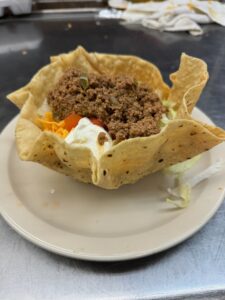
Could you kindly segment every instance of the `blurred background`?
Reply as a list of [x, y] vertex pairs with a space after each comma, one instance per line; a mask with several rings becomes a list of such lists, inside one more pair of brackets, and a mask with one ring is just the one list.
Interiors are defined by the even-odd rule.
[[[10, 13], [17, 14], [35, 12], [45, 11], [49, 13], [51, 12], [71, 10], [78, 10], [93, 9], [98, 9], [106, 7], [111, 4], [117, 3], [115, 5], [121, 6], [121, 3], [128, 2], [135, 3], [139, 3], [148, 2], [148, 0], [90, 0], [0, 0], [0, 16], [7, 15], [12, 14]], [[163, 0], [152, 0], [158, 2], [163, 2]], [[221, 0], [217, 2], [225, 2], [224, 0]]]

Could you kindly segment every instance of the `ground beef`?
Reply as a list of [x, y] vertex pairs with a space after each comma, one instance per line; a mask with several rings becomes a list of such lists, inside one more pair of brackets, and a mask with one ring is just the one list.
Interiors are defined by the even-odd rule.
[[108, 131], [112, 138], [118, 142], [128, 138], [148, 136], [159, 133], [160, 129], [159, 125], [162, 114], [166, 111], [159, 98], [152, 90], [142, 84], [137, 83], [135, 80], [127, 76], [117, 76], [89, 74], [85, 75], [74, 69], [68, 69], [55, 87], [48, 95], [48, 103], [51, 108], [56, 119], [61, 120], [68, 116], [72, 112], [85, 117], [94, 117], [100, 119], [105, 124]]
[[100, 132], [98, 136], [98, 141], [99, 145], [104, 145], [104, 144], [108, 139], [106, 135], [106, 133], [102, 132]]

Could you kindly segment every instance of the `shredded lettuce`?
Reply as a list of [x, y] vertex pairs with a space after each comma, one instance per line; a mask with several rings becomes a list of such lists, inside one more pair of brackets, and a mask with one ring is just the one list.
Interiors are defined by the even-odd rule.
[[166, 100], [162, 100], [163, 107], [164, 106], [168, 108], [170, 108], [172, 105], [171, 101]]
[[162, 115], [160, 127], [162, 128], [168, 124], [170, 120], [171, 120], [175, 119], [176, 115], [176, 112], [173, 107], [173, 103], [171, 103], [171, 102], [167, 100], [163, 100], [162, 102], [163, 106], [165, 106], [168, 110], [167, 114], [164, 114]]
[[174, 189], [168, 188], [167, 191], [169, 195], [170, 196], [166, 198], [166, 202], [173, 205], [178, 208], [185, 208], [189, 205], [191, 197], [191, 189], [189, 185], [188, 184], [184, 184], [182, 180], [182, 177], [179, 176], [178, 179], [178, 186], [175, 188]]
[[167, 116], [166, 114], [163, 114], [161, 119], [160, 122], [161, 122], [160, 125], [161, 128], [168, 124], [170, 120]]
[[[204, 170], [198, 174], [189, 178], [184, 182], [183, 177], [184, 172], [187, 170], [186, 165], [182, 174], [181, 169], [182, 168], [178, 168], [178, 173], [176, 169], [174, 171], [176, 182], [176, 184], [174, 188], [167, 188], [168, 195], [170, 195], [166, 198], [166, 202], [173, 205], [178, 208], [185, 208], [189, 205], [191, 198], [191, 192], [193, 187], [194, 187], [204, 180], [207, 179], [221, 171], [221, 170], [225, 168], [225, 161], [219, 160], [209, 167]], [[192, 166], [196, 161], [197, 160], [192, 160]], [[189, 167], [190, 169], [190, 165], [189, 163]]]
[[176, 115], [176, 111], [171, 107], [169, 109], [168, 115], [171, 120], [175, 119]]

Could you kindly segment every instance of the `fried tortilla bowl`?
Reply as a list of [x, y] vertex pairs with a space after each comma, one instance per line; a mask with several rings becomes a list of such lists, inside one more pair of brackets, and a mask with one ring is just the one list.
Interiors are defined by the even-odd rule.
[[[144, 60], [134, 56], [101, 54], [97, 53], [89, 53], [79, 46], [75, 51], [57, 56], [51, 57], [51, 63], [39, 70], [27, 85], [10, 94], [8, 98], [21, 109], [19, 120], [16, 127], [16, 140], [19, 157], [24, 160], [37, 162], [49, 168], [86, 183], [90, 183], [106, 189], [115, 189], [124, 184], [133, 183], [146, 175], [191, 158], [225, 141], [225, 131], [219, 128], [207, 125], [193, 119], [190, 115], [208, 79], [207, 66], [204, 61], [197, 58], [182, 54], [178, 71], [170, 75], [172, 87], [168, 87], [164, 82], [160, 72], [156, 66]], [[55, 85], [68, 67], [74, 67], [86, 73], [90, 73], [117, 75], [128, 75], [153, 89], [162, 100], [167, 100], [172, 103], [176, 112], [176, 117], [163, 127], [160, 133], [147, 137], [130, 138], [114, 145], [97, 160], [90, 150], [83, 146], [73, 147], [65, 142], [63, 138], [52, 132], [41, 130], [35, 123], [37, 112], [50, 91]]]

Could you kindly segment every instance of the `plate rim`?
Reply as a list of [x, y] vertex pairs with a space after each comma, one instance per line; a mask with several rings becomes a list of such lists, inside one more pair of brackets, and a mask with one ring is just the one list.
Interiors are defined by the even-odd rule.
[[[8, 224], [10, 226], [25, 239], [42, 248], [50, 252], [64, 256], [79, 259], [91, 261], [100, 261], [104, 262], [117, 261], [122, 261], [140, 258], [158, 253], [164, 251], [177, 245], [189, 238], [202, 228], [212, 217], [216, 212], [222, 203], [224, 199], [225, 191], [225, 186], [223, 186], [219, 193], [220, 194], [216, 200], [214, 206], [210, 209], [208, 214], [204, 216], [201, 222], [196, 226], [192, 227], [184, 234], [179, 236], [171, 241], [168, 242], [161, 246], [151, 249], [146, 249], [142, 251], [132, 253], [134, 252], [129, 251], [128, 254], [104, 255], [105, 256], [93, 254], [92, 255], [83, 253], [72, 249], [68, 249], [61, 247], [55, 245], [39, 238], [40, 237], [35, 236], [28, 230], [20, 226], [9, 214], [9, 213], [2, 208], [1, 210], [1, 214], [3, 218]], [[8, 123], [2, 131], [0, 135], [0, 144], [3, 138], [7, 136], [12, 130], [15, 126], [18, 116], [18, 115]], [[207, 120], [209, 124], [214, 124], [210, 118], [198, 108], [194, 108], [196, 112]], [[53, 226], [43, 221], [33, 214], [27, 209], [32, 216], [45, 223], [46, 225], [54, 228], [54, 230], [60, 230]], [[10, 144], [7, 146], [11, 147], [14, 145]], [[90, 236], [85, 238], [90, 239]], [[102, 239], [107, 239], [105, 238], [99, 238]], [[25, 210], [27, 208], [24, 206]], [[9, 157], [9, 153], [7, 157]]]

